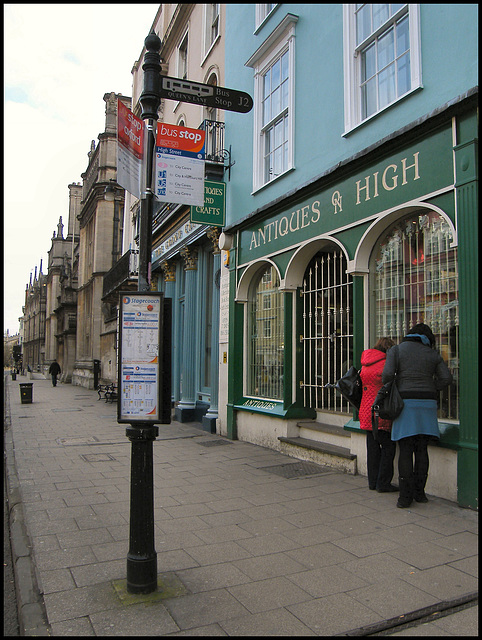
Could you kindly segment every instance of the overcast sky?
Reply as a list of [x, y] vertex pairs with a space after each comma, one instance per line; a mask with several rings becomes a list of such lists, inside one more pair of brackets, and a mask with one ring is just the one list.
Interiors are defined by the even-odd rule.
[[86, 170], [91, 142], [104, 130], [105, 116], [104, 94], [114, 92], [132, 96], [132, 66], [140, 56], [145, 38], [149, 32], [159, 4], [116, 4], [4, 4], [4, 333], [17, 334], [27, 284], [43, 259], [43, 272], [47, 273], [47, 260], [53, 234], [62, 215], [65, 236], [67, 231], [69, 183], [81, 182], [81, 174]]

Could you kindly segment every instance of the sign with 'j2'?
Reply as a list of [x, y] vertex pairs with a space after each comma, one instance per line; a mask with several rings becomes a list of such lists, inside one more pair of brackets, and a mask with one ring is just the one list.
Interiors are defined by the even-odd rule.
[[212, 226], [225, 226], [225, 182], [204, 181], [204, 205], [200, 206], [191, 206], [191, 222], [199, 223]]
[[198, 206], [204, 206], [204, 153], [205, 131], [159, 122], [157, 130], [155, 168], [155, 196], [158, 201]]

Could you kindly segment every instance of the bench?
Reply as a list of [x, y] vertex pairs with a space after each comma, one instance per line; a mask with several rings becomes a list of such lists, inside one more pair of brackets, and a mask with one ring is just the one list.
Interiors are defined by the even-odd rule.
[[103, 399], [107, 402], [111, 403], [115, 400], [117, 400], [117, 385], [114, 383], [107, 384], [99, 384], [97, 388], [98, 394], [98, 400]]
[[117, 386], [113, 383], [107, 391], [106, 389], [105, 396], [105, 401], [108, 402], [113, 403], [118, 397], [117, 390]]

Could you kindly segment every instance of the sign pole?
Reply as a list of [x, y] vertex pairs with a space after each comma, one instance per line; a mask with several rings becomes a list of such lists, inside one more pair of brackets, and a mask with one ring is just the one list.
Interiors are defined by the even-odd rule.
[[[153, 442], [158, 434], [158, 427], [152, 424], [139, 422], [126, 427], [126, 435], [131, 443], [131, 473], [129, 547], [127, 558], [127, 592], [132, 593], [151, 593], [157, 589], [157, 554], [155, 550], [154, 529], [153, 448]], [[161, 66], [159, 53], [162, 41], [152, 32], [145, 40], [146, 53], [144, 57], [144, 88], [139, 100], [142, 107], [141, 119], [147, 120], [144, 138], [144, 182], [141, 193], [139, 245], [138, 291], [148, 291], [150, 284], [151, 240], [153, 207], [153, 192], [152, 187], [154, 152], [160, 94], [159, 87]]]

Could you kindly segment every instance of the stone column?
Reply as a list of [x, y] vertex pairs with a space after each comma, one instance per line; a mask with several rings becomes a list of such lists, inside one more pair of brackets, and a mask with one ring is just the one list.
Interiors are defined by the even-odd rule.
[[196, 316], [197, 276], [197, 253], [195, 248], [184, 247], [180, 252], [185, 264], [185, 292], [183, 333], [181, 344], [182, 353], [181, 358], [181, 399], [175, 410], [175, 419], [180, 422], [189, 422], [195, 420], [195, 409], [196, 405], [195, 392], [195, 328], [194, 324]]
[[220, 305], [220, 251], [218, 243], [219, 239], [220, 231], [219, 227], [212, 227], [207, 233], [207, 235], [213, 243], [214, 265], [213, 263], [212, 312], [211, 359], [210, 378], [211, 376], [211, 397], [210, 406], [207, 412], [202, 419], [203, 429], [212, 433], [216, 433], [216, 423], [218, 416], [219, 369], [218, 363], [219, 351], [219, 327]]
[[172, 383], [171, 387], [172, 393], [171, 399], [174, 403], [176, 394], [175, 390], [179, 388], [179, 376], [180, 366], [177, 354], [177, 342], [176, 338], [177, 324], [177, 306], [175, 302], [176, 268], [175, 263], [163, 261], [160, 266], [164, 275], [164, 288], [165, 298], [171, 298], [173, 302], [172, 305], [172, 326], [171, 347], [172, 377]]

